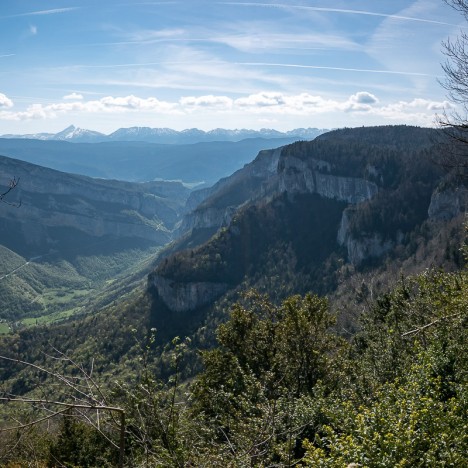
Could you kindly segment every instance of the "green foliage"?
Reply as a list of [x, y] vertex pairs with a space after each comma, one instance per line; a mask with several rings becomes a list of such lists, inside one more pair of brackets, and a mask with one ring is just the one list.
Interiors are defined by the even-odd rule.
[[230, 446], [230, 455], [225, 455], [223, 460], [249, 460], [249, 464], [291, 459], [298, 435], [304, 431], [313, 408], [309, 406], [315, 385], [321, 380], [331, 382], [334, 377], [333, 357], [345, 344], [329, 331], [335, 320], [329, 313], [327, 301], [312, 295], [290, 297], [277, 307], [264, 296], [253, 292], [248, 294], [243, 304], [237, 304], [232, 309], [229, 321], [219, 327], [218, 336], [219, 348], [203, 353], [205, 369], [194, 386], [193, 393], [196, 414], [201, 414], [213, 432], [218, 434], [218, 450]]
[[[361, 331], [348, 343], [339, 338], [333, 329], [335, 321], [326, 299], [311, 295], [289, 297], [278, 305], [256, 292], [250, 292], [232, 308], [229, 319], [217, 329], [218, 347], [202, 353], [204, 369], [191, 385], [181, 379], [192, 342], [175, 339], [161, 352], [156, 346], [154, 335], [126, 330], [130, 340], [138, 339], [133, 349], [132, 373], [114, 387], [111, 399], [115, 405], [124, 409], [126, 417], [126, 458], [136, 466], [282, 466], [341, 467], [350, 465], [374, 467], [466, 466], [468, 449], [466, 422], [468, 394], [467, 322], [468, 306], [468, 270], [454, 273], [430, 271], [413, 278], [402, 278], [398, 286], [380, 298], [361, 318]], [[115, 466], [116, 450], [102, 434], [116, 441], [116, 432], [104, 432], [70, 418], [65, 418], [58, 432], [42, 439], [36, 435], [35, 449], [42, 459], [59, 460], [65, 466]], [[170, 373], [168, 380], [160, 379], [157, 370], [165, 360]]]
[[363, 331], [355, 338], [349, 359], [349, 366], [343, 386], [333, 396], [322, 403], [328, 422], [322, 426], [321, 433], [305, 444], [307, 466], [337, 467], [352, 463], [370, 467], [385, 466], [467, 466], [468, 441], [466, 426], [468, 383], [468, 362], [465, 351], [468, 344], [466, 329], [468, 310], [468, 270], [457, 273], [428, 272], [415, 278], [406, 278], [390, 293], [381, 298], [369, 313], [363, 316]]
[[84, 468], [113, 467], [117, 465], [118, 457], [118, 453], [116, 449], [110, 446], [108, 441], [102, 432], [90, 425], [75, 419], [70, 415], [63, 417], [57, 439], [51, 444], [48, 455], [48, 466], [52, 467], [59, 466], [70, 468], [80, 467]]
[[466, 429], [467, 399], [468, 394], [466, 385], [458, 389], [456, 396], [446, 399], [440, 376], [435, 376], [430, 362], [425, 364], [412, 366], [406, 378], [383, 384], [373, 397], [375, 400], [369, 405], [357, 407], [349, 401], [340, 401], [334, 404], [329, 400], [326, 412], [331, 421], [322, 427], [323, 436], [314, 443], [305, 441], [304, 446], [307, 452], [303, 462], [305, 466], [318, 467], [342, 467], [356, 462], [357, 466], [378, 467], [390, 466], [394, 467], [465, 466], [468, 461], [468, 438]]

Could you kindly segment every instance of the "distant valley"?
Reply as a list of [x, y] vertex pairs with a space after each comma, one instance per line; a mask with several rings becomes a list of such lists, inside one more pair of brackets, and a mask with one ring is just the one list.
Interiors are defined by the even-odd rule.
[[138, 142], [71, 143], [67, 141], [51, 141], [20, 139], [0, 139], [0, 154], [64, 172], [79, 174], [97, 178], [113, 179], [139, 182], [157, 180], [180, 180], [186, 183], [211, 185], [252, 161], [258, 151], [268, 148], [274, 148], [297, 141], [296, 137], [265, 139], [260, 138], [248, 139], [237, 142], [223, 141], [186, 144], [166, 144]]
[[17, 188], [9, 194], [8, 204], [2, 203], [0, 214], [0, 258], [0, 319], [14, 321], [29, 317], [33, 324], [38, 317], [54, 315], [61, 318], [77, 311], [85, 300], [99, 295], [99, 291], [122, 276], [134, 272], [136, 267], [147, 260], [172, 239], [172, 233], [180, 219], [190, 190], [181, 183], [160, 181], [143, 183], [121, 182], [68, 174], [6, 157], [0, 156], [1, 187], [13, 178], [19, 181]]

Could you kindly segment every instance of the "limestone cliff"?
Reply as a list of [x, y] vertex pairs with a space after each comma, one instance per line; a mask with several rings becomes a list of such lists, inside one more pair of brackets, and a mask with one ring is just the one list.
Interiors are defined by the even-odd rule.
[[182, 234], [193, 229], [211, 228], [215, 230], [229, 224], [233, 214], [239, 206], [246, 202], [257, 198], [265, 193], [272, 184], [277, 172], [278, 161], [281, 153], [281, 148], [261, 151], [253, 162], [246, 165], [229, 177], [222, 179], [211, 188], [194, 191], [187, 201], [187, 207], [193, 210], [185, 215], [178, 232]]
[[430, 218], [441, 220], [449, 220], [457, 216], [461, 213], [466, 213], [468, 210], [468, 189], [463, 186], [451, 186], [453, 187], [440, 188], [435, 191], [432, 196], [430, 205], [428, 209], [428, 214]]
[[[132, 238], [162, 244], [168, 242], [171, 237], [171, 231], [178, 219], [182, 204], [188, 195], [188, 191], [181, 184], [173, 183], [174, 187], [170, 187], [167, 182], [154, 182], [142, 184], [98, 179], [64, 173], [4, 157], [0, 157], [0, 185], [6, 184], [13, 177], [20, 180], [17, 188], [11, 195], [22, 202], [20, 209], [4, 205], [0, 214], [4, 225], [8, 225], [11, 232], [17, 230], [25, 244], [50, 245], [56, 244], [59, 231], [68, 230], [68, 237], [73, 232], [79, 232], [92, 237]], [[180, 191], [180, 197], [174, 196], [178, 187]]]
[[379, 257], [390, 251], [395, 245], [393, 241], [388, 239], [384, 240], [380, 234], [376, 233], [363, 233], [358, 237], [354, 237], [350, 232], [350, 225], [351, 219], [357, 208], [355, 207], [349, 207], [344, 210], [338, 231], [337, 238], [338, 244], [345, 247], [347, 252], [348, 261], [354, 265], [360, 265], [365, 259]]
[[160, 299], [165, 303], [168, 308], [174, 312], [181, 313], [192, 311], [210, 303], [219, 297], [228, 289], [228, 285], [224, 283], [202, 282], [177, 282], [158, 275], [150, 275], [149, 280], [150, 286], [155, 288]]
[[323, 197], [351, 203], [358, 203], [372, 198], [378, 191], [377, 184], [363, 178], [334, 175], [332, 165], [326, 161], [315, 159], [300, 159], [293, 156], [282, 154], [282, 147], [274, 150], [261, 151], [254, 161], [235, 173], [230, 177], [222, 180], [209, 189], [203, 189], [192, 194], [187, 202], [192, 208], [198, 200], [200, 204], [185, 216], [179, 229], [180, 235], [194, 229], [210, 228], [215, 229], [228, 225], [235, 211], [245, 203], [270, 196], [274, 196], [284, 192], [293, 193], [315, 193]]
[[337, 176], [333, 174], [331, 165], [325, 161], [313, 159], [305, 159], [288, 156], [282, 158], [278, 169], [279, 183], [278, 187], [281, 192], [285, 191], [291, 193], [316, 193], [324, 197], [350, 203], [358, 203], [370, 199], [378, 192], [378, 188], [376, 184], [362, 178]]

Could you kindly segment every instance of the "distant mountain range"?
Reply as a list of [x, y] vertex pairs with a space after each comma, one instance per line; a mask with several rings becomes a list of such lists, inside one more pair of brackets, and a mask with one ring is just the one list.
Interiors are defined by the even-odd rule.
[[279, 147], [296, 141], [298, 137], [268, 138], [249, 138], [238, 142], [226, 141], [217, 141], [186, 144], [162, 144], [133, 141], [113, 141], [97, 143], [87, 143], [63, 141], [13, 138], [0, 138], [0, 154], [6, 156], [61, 171], [95, 177], [131, 181], [172, 180], [181, 180], [188, 183], [204, 183], [210, 185], [231, 174], [253, 160], [255, 156], [260, 150]]
[[133, 127], [127, 128], [121, 128], [108, 135], [95, 131], [78, 128], [72, 125], [57, 133], [44, 133], [17, 135], [11, 134], [1, 135], [2, 138], [52, 140], [86, 143], [111, 142], [118, 141], [134, 141], [167, 144], [187, 144], [204, 142], [225, 141], [237, 142], [249, 138], [262, 138], [266, 139], [281, 138], [291, 138], [306, 140], [312, 139], [328, 130], [313, 128], [300, 128], [285, 132], [269, 129], [254, 130], [248, 129], [236, 129], [232, 130], [219, 128], [205, 132], [205, 131], [195, 128], [178, 131], [168, 128]]

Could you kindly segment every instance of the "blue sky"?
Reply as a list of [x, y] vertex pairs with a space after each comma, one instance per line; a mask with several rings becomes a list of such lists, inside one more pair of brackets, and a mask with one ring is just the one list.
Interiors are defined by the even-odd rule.
[[120, 127], [139, 126], [183, 128], [273, 128], [284, 130], [300, 127], [326, 128], [396, 123], [434, 125], [434, 114], [451, 105], [437, 79], [443, 79], [441, 41], [458, 34], [465, 25], [461, 17], [440, 0], [309, 0], [242, 2], [203, 1], [128, 1], [2, 0], [0, 4], [0, 133], [56, 132], [71, 124], [108, 133]]

